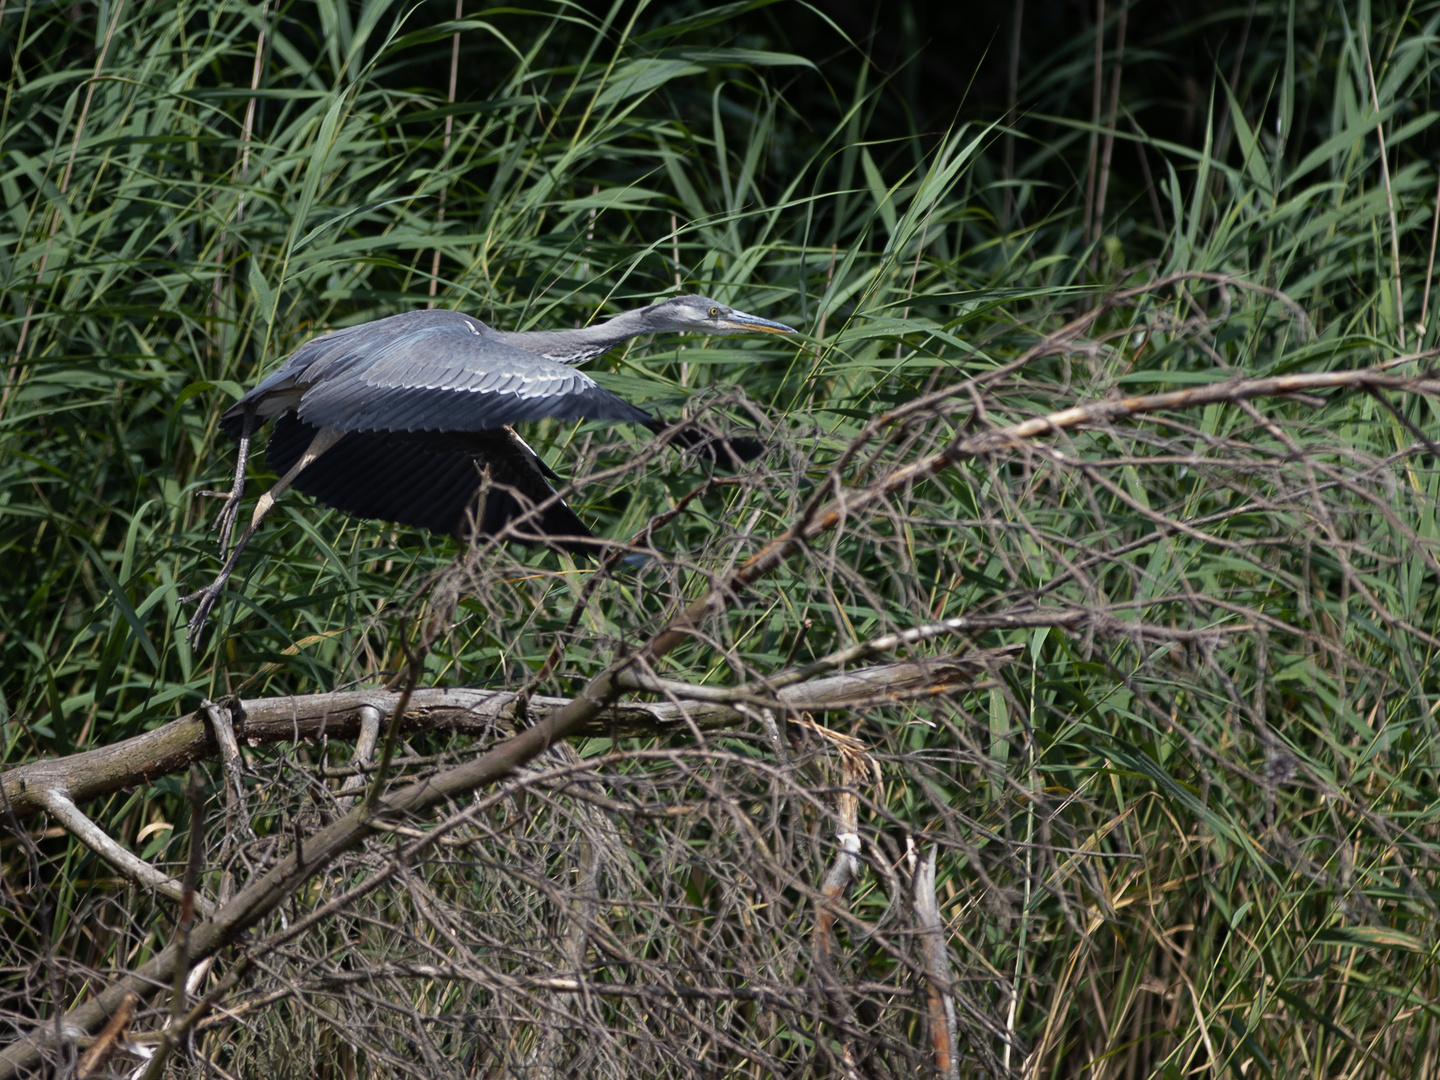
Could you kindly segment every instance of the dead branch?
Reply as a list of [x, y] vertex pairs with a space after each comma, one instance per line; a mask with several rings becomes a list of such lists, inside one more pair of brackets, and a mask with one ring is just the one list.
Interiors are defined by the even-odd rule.
[[839, 947], [835, 930], [836, 917], [846, 909], [846, 894], [849, 886], [860, 878], [862, 870], [857, 788], [860, 783], [880, 780], [879, 767], [857, 740], [819, 728], [839, 751], [841, 788], [835, 796], [836, 854], [822, 881], [817, 899], [813, 949], [819, 994], [824, 1003], [841, 1048], [842, 1067], [847, 1077], [858, 1077], [855, 1048], [848, 1034], [855, 1020], [837, 961]]
[[[25, 793], [36, 801], [37, 807], [49, 813], [70, 833], [125, 876], [143, 888], [152, 889], [179, 903], [185, 897], [182, 883], [157, 870], [150, 864], [131, 853], [107, 834], [76, 806], [64, 791], [54, 787], [33, 786]], [[197, 895], [194, 899], [196, 907], [204, 914], [211, 914], [215, 907], [210, 901]], [[11, 772], [21, 772], [24, 767]]]
[[125, 1045], [128, 1032], [139, 998], [135, 995], [130, 995], [123, 1000], [120, 1007], [90, 1047], [77, 1063], [75, 1073], [78, 1080], [86, 1080], [101, 1073], [115, 1053]]
[[947, 1080], [958, 1080], [957, 1024], [944, 922], [939, 910], [936, 888], [937, 849], [932, 845], [923, 859], [913, 857], [913, 903], [923, 980], [923, 991], [926, 1003], [927, 1025], [935, 1074]]
[[[193, 762], [213, 758], [218, 752], [204, 709], [122, 742], [62, 758], [25, 764], [0, 775], [5, 797], [17, 819], [48, 810], [69, 826], [68, 813], [55, 797], [77, 804], [184, 770]], [[367, 717], [378, 726], [378, 717], [392, 713], [402, 695], [377, 689], [288, 697], [245, 699], [233, 705], [236, 738], [250, 744], [364, 738]], [[822, 711], [893, 702], [963, 687], [985, 666], [977, 659], [935, 659], [888, 664], [789, 687], [772, 701], [795, 710]], [[516, 729], [515, 692], [458, 688], [419, 688], [413, 694], [399, 730], [406, 733], [448, 731], [477, 736], [511, 735]], [[742, 711], [722, 703], [689, 696], [687, 690], [703, 693], [706, 689], [676, 682], [680, 699], [662, 703], [617, 705], [572, 733], [621, 737], [670, 734], [686, 731], [691, 723], [705, 729], [720, 729], [749, 723]], [[537, 697], [530, 701], [529, 717], [541, 723], [570, 704], [569, 698]], [[118, 861], [98, 845], [104, 834], [87, 839], [77, 827], [76, 834], [112, 864]], [[146, 887], [161, 888], [162, 875]]]

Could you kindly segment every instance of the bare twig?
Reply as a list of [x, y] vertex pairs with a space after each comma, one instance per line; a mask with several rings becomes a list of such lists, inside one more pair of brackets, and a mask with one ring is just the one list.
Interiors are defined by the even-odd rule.
[[230, 710], [207, 699], [201, 702], [200, 712], [209, 720], [213, 735], [220, 749], [224, 771], [233, 789], [233, 795], [242, 813], [244, 812], [245, 795], [241, 756], [232, 721]]
[[[358, 711], [360, 720], [360, 731], [352, 761], [354, 765], [363, 766], [369, 763], [372, 758], [378, 742], [381, 715], [379, 710], [369, 704], [361, 706]], [[345, 779], [341, 787], [342, 796], [337, 800], [338, 805], [348, 809], [353, 803], [355, 794], [364, 784], [363, 771], [358, 769], [355, 773]]]
[[[737, 687], [709, 686], [658, 678], [631, 669], [617, 676], [624, 687], [663, 694], [676, 700], [763, 705], [782, 704], [796, 711], [829, 707], [829, 689], [815, 692], [820, 683], [797, 684], [861, 659], [949, 633], [972, 633], [1037, 625], [1075, 625], [1086, 620], [1084, 612], [1042, 613], [1033, 623], [1028, 617], [1003, 616], [992, 619], [962, 617], [873, 639], [755, 684]], [[993, 667], [1011, 661], [1020, 649], [1017, 645], [956, 656], [944, 656], [912, 662], [913, 674], [900, 664], [885, 665], [872, 672], [853, 672], [844, 677], [856, 689], [868, 685], [901, 701], [916, 686], [924, 691], [941, 681], [949, 689], [956, 680], [975, 679]]]
[[[407, 660], [406, 672], [403, 687], [393, 709], [384, 741], [381, 746], [381, 759], [364, 798], [364, 811], [372, 813], [389, 779], [389, 772], [402, 721], [415, 690], [422, 670], [426, 646], [424, 642], [412, 647], [406, 638], [408, 627], [402, 618], [397, 627], [397, 635]], [[297, 837], [297, 862], [299, 861]]]

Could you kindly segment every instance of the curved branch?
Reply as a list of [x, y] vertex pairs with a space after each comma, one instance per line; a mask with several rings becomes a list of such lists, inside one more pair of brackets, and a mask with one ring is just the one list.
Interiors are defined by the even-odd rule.
[[[84, 814], [66, 794], [56, 789], [39, 789], [36, 793], [40, 805], [54, 817], [70, 833], [125, 876], [144, 888], [151, 889], [172, 900], [182, 902], [184, 893], [181, 882], [164, 874], [120, 845]], [[197, 909], [207, 916], [216, 910], [212, 902], [196, 895], [194, 901]]]

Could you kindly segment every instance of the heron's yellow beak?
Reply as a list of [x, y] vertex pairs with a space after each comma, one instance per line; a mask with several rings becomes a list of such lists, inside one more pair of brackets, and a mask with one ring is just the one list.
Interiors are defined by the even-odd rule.
[[733, 332], [755, 332], [781, 334], [796, 333], [794, 329], [784, 324], [732, 309], [727, 315], [717, 321], [720, 329]]

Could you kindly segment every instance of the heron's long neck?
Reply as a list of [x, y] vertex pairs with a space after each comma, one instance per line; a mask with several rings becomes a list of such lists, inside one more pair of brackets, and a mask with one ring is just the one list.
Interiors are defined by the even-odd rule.
[[592, 358], [629, 339], [650, 332], [645, 325], [644, 309], [618, 314], [603, 322], [579, 329], [552, 331], [538, 330], [520, 332], [494, 331], [494, 336], [505, 343], [565, 364], [577, 364]]

